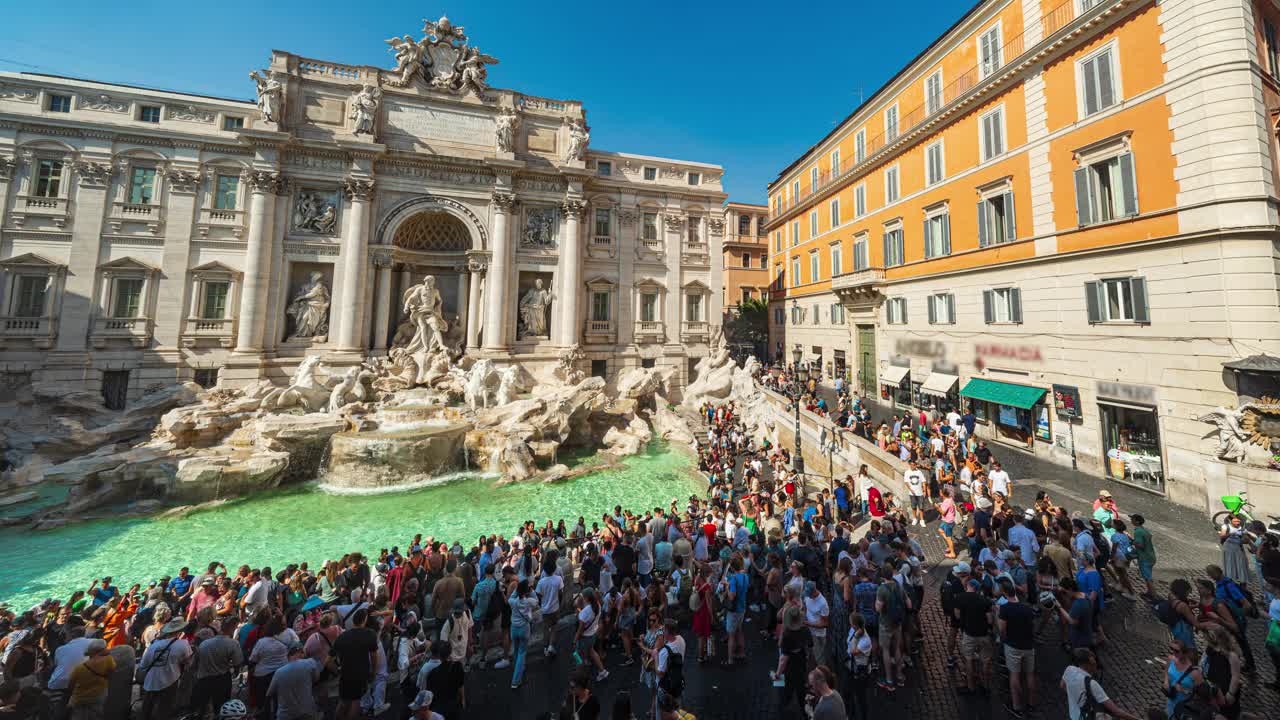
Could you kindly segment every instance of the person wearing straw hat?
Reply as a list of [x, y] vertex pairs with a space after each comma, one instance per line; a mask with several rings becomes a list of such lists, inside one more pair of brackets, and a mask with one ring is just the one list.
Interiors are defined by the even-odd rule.
[[188, 624], [185, 619], [175, 618], [168, 621], [159, 631], [159, 638], [150, 644], [143, 655], [138, 672], [142, 680], [143, 699], [141, 720], [166, 720], [174, 715], [174, 706], [183, 670], [192, 658], [193, 652], [189, 643], [181, 636]]
[[68, 683], [70, 720], [95, 720], [102, 717], [106, 700], [110, 676], [115, 670], [116, 664], [110, 653], [106, 641], [99, 639], [92, 639], [85, 650], [86, 659], [72, 670]]

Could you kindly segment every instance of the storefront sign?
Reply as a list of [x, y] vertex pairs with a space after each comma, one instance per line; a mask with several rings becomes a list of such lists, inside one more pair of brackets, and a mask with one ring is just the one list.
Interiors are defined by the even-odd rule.
[[1154, 387], [1114, 382], [1098, 381], [1097, 386], [1098, 396], [1132, 403], [1156, 406], [1156, 391]]
[[975, 345], [975, 354], [982, 360], [986, 362], [998, 360], [1016, 360], [1024, 362], [1043, 362], [1042, 353], [1039, 346], [1029, 345], [1017, 345], [997, 343], [980, 343]]
[[1052, 388], [1058, 416], [1065, 418], [1076, 418], [1081, 416], [1081, 401], [1078, 387], [1053, 384]]
[[943, 342], [929, 340], [901, 338], [895, 341], [895, 352], [900, 355], [940, 359], [946, 359], [946, 346]]
[[1051, 438], [1051, 433], [1049, 413], [1048, 407], [1040, 406], [1035, 432], [1037, 439], [1048, 442]]

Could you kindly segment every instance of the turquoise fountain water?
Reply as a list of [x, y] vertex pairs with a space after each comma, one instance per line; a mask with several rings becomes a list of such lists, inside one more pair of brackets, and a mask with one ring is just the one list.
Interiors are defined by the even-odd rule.
[[495, 488], [492, 477], [460, 474], [440, 484], [402, 492], [356, 496], [328, 494], [313, 484], [250, 497], [179, 519], [128, 519], [87, 522], [48, 532], [0, 530], [0, 599], [22, 609], [46, 597], [63, 597], [104, 575], [111, 575], [122, 590], [135, 581], [144, 584], [185, 565], [198, 571], [215, 559], [234, 569], [241, 564], [281, 568], [290, 562], [307, 561], [313, 566], [355, 550], [376, 555], [380, 548], [407, 547], [415, 533], [470, 545], [482, 534], [510, 534], [524, 520], [564, 519], [571, 526], [581, 514], [589, 525], [617, 504], [632, 509], [667, 505], [672, 497], [686, 498], [705, 489], [687, 455], [656, 445], [643, 454], [625, 460], [623, 469], [601, 470], [558, 484], [524, 483]]

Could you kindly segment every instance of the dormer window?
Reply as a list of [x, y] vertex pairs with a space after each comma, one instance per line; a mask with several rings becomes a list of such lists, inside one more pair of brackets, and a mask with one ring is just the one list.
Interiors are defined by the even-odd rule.
[[237, 131], [244, 128], [244, 118], [237, 116], [224, 116], [223, 120], [222, 129], [225, 131]]
[[48, 95], [48, 109], [50, 112], [63, 113], [70, 113], [72, 104], [72, 99], [71, 95], [54, 94]]
[[597, 161], [597, 174], [602, 177], [608, 177], [612, 175], [612, 164], [608, 161]]
[[152, 123], [159, 123], [161, 119], [161, 107], [144, 105], [139, 108], [139, 114], [138, 119], [143, 122]]
[[700, 185], [701, 177], [700, 173], [694, 172], [690, 172], [688, 175], [688, 184], [691, 186], [696, 186]]

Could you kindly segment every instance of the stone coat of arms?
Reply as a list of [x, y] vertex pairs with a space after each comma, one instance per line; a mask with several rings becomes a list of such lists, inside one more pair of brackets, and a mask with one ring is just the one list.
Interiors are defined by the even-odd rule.
[[397, 66], [387, 77], [386, 84], [392, 87], [407, 87], [416, 77], [420, 77], [432, 88], [458, 94], [472, 93], [481, 98], [487, 89], [487, 66], [499, 63], [497, 59], [483, 53], [476, 47], [470, 46], [463, 27], [454, 25], [446, 16], [436, 21], [424, 20], [423, 39], [415, 40], [409, 35], [390, 39], [386, 41], [396, 56]]

